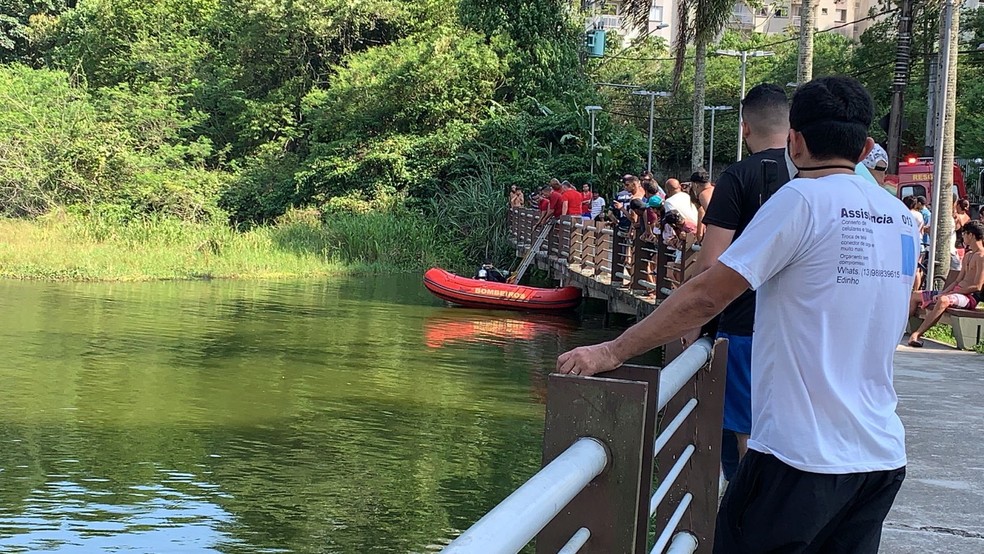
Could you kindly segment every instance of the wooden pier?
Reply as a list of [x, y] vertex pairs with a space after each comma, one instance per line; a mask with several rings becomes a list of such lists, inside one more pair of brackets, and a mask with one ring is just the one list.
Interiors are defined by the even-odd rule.
[[[563, 285], [579, 287], [587, 297], [606, 301], [610, 312], [645, 317], [678, 286], [682, 276], [690, 276], [699, 246], [694, 246], [694, 238], [690, 236], [680, 256], [680, 262], [676, 262], [676, 252], [664, 244], [661, 236], [656, 234], [653, 241], [646, 241], [639, 230], [622, 232], [610, 223], [573, 216], [555, 218], [549, 239], [542, 244], [535, 258], [536, 266]], [[537, 210], [529, 208], [510, 209], [509, 218], [509, 239], [520, 257], [526, 254], [538, 235], [535, 225], [541, 215]]]

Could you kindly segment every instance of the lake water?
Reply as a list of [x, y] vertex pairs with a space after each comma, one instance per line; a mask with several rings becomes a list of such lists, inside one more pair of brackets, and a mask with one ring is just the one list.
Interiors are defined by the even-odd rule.
[[424, 290], [417, 275], [336, 279], [326, 282], [166, 282], [135, 284], [73, 284], [0, 281], [0, 552], [305, 552], [346, 553], [435, 551], [471, 524], [539, 468], [546, 378], [559, 350], [611, 337], [616, 331], [601, 328], [601, 316], [576, 318], [446, 308]]

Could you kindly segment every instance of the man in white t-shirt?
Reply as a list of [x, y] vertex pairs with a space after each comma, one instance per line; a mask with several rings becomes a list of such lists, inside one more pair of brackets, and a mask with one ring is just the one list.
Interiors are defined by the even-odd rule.
[[592, 192], [592, 198], [590, 206], [590, 219], [596, 219], [603, 213], [606, 205], [605, 199], [601, 197], [599, 192], [596, 190]]
[[802, 552], [873, 554], [878, 552], [882, 525], [905, 476], [904, 428], [895, 411], [897, 399], [893, 386], [893, 355], [907, 317], [906, 310], [918, 253], [919, 232], [903, 203], [879, 191], [853, 170], [875, 143], [866, 135], [873, 118], [872, 98], [854, 78], [824, 76], [799, 87], [791, 103], [787, 164], [798, 177], [781, 188], [763, 205], [741, 235], [710, 268], [676, 290], [655, 311], [615, 340], [562, 353], [557, 362], [558, 372], [590, 375], [613, 369], [628, 360], [704, 324], [748, 288], [758, 291], [752, 349], [752, 427], [747, 452], [719, 507], [714, 549], [716, 553]]
[[683, 191], [681, 183], [676, 179], [671, 178], [666, 180], [666, 192], [667, 196], [664, 202], [664, 208], [666, 212], [673, 211], [677, 211], [681, 213], [686, 220], [696, 225], [698, 222], [698, 211], [697, 207], [693, 202], [689, 194]]

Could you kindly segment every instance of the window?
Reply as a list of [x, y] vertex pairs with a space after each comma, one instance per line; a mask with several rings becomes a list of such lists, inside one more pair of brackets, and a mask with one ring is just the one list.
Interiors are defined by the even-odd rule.
[[836, 22], [842, 23], [847, 21], [847, 9], [836, 9]]
[[828, 15], [828, 8], [821, 8], [821, 14], [824, 15]]
[[649, 15], [649, 21], [661, 23], [663, 22], [663, 6], [652, 5]]
[[793, 17], [800, 17], [802, 14], [802, 6], [800, 5], [794, 5], [793, 7], [792, 5], [791, 13]]
[[788, 8], [784, 7], [776, 7], [774, 13], [775, 17], [780, 18], [787, 18], [788, 16]]

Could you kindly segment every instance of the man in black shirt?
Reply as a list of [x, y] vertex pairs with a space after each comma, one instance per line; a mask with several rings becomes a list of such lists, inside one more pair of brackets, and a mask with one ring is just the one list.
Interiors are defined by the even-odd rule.
[[[789, 131], [788, 102], [784, 88], [771, 84], [760, 84], [750, 90], [742, 102], [743, 114], [742, 133], [751, 156], [728, 167], [717, 181], [703, 220], [706, 227], [698, 260], [695, 275], [710, 267], [742, 232], [768, 197], [790, 179], [783, 155]], [[737, 469], [737, 461], [744, 455], [751, 428], [751, 349], [755, 309], [755, 293], [748, 289], [722, 312], [718, 326], [718, 336], [729, 339], [724, 416], [725, 445], [734, 443], [728, 440], [729, 431], [737, 436], [737, 456], [730, 456], [723, 448], [722, 457], [726, 479], [730, 480]]]

